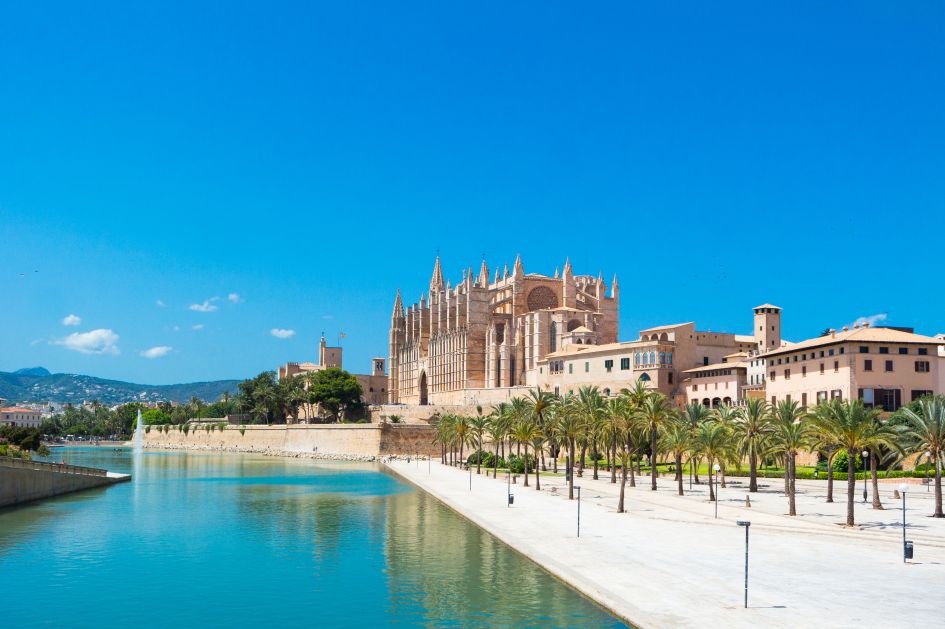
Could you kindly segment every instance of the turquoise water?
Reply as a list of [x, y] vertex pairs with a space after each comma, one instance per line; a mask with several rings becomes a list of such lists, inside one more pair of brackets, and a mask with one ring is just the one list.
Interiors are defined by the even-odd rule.
[[[135, 481], [0, 511], [0, 589], [4, 602], [0, 625], [7, 627], [222, 627], [259, 625], [445, 627], [624, 627], [618, 620], [426, 494], [368, 464], [332, 463], [232, 454], [145, 451]], [[54, 451], [52, 459], [129, 473], [134, 465], [130, 451], [72, 448]]]

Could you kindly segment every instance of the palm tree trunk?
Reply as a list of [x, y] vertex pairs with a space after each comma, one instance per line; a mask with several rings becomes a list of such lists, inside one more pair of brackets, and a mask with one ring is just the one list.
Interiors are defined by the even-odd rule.
[[585, 465], [585, 460], [587, 448], [587, 443], [583, 443], [581, 448], [580, 459], [579, 463], [578, 476], [579, 477], [583, 478], [583, 473]]
[[[846, 525], [851, 527], [855, 525], [854, 516], [854, 512], [855, 476], [855, 456], [848, 454], [847, 505], [847, 510]], [[855, 449], [848, 449], [848, 453], [855, 452]]]
[[569, 500], [574, 500], [574, 460], [575, 448], [574, 439], [570, 438], [568, 443], [569, 447], [568, 472], [568, 480]]
[[598, 452], [597, 447], [598, 443], [596, 437], [592, 443], [593, 470], [593, 480], [599, 480], [599, 474], [598, 476], [599, 467]]
[[657, 458], [657, 432], [655, 426], [651, 426], [650, 447], [651, 487], [651, 491], [657, 491], [657, 468], [656, 464]]
[[536, 477], [535, 482], [535, 487], [536, 491], [540, 491], [540, 478], [539, 480], [540, 467], [536, 459], [535, 473]]
[[714, 488], [714, 474], [711, 473], [713, 464], [713, 458], [710, 456], [707, 460], [709, 473], [709, 481], [710, 495], [709, 500], [714, 501], [716, 500]]
[[499, 445], [497, 441], [494, 445], [495, 450], [494, 453], [494, 461], [493, 474], [493, 478], [497, 477], [498, 458], [499, 449]]
[[721, 488], [727, 488], [726, 479], [726, 475], [725, 468], [724, 464], [720, 465], [721, 479]]
[[620, 488], [619, 499], [617, 509], [617, 513], [624, 513], [625, 497], [625, 491], [627, 479], [627, 469], [628, 465], [623, 465], [622, 467]]
[[617, 445], [616, 432], [614, 432], [612, 436], [611, 443], [610, 461], [611, 475], [611, 483], [614, 484], [616, 483], [616, 453]]
[[873, 494], [872, 499], [872, 508], [878, 510], [885, 510], [880, 499], [878, 483], [878, 466], [879, 460], [875, 452], [871, 452], [870, 456], [871, 474], [871, 481]]
[[936, 455], [935, 462], [935, 475], [934, 479], [935, 487], [935, 509], [933, 517], [940, 518], [944, 517], [943, 512], [942, 486], [941, 479], [941, 466], [939, 462], [940, 453]]
[[677, 477], [678, 495], [683, 496], [684, 494], [683, 486], [682, 465], [682, 456], [678, 451], [675, 456], [675, 463], [677, 471]]
[[553, 471], [556, 475], [558, 471], [558, 461], [559, 449], [556, 443], [552, 449]]
[[835, 450], [829, 450], [827, 462], [828, 476], [827, 498], [826, 503], [833, 503], [834, 472], [833, 467], [833, 461]]
[[477, 454], [477, 475], [481, 474], [482, 447], [482, 440], [481, 437], [478, 441]]
[[[634, 462], [633, 458], [628, 459], [628, 465], [623, 467], [629, 467], [630, 483], [630, 487], [636, 487], [635, 477], [634, 468], [633, 470]], [[631, 457], [635, 456], [635, 450], [631, 449], [630, 450], [631, 442], [628, 437], [627, 445], [628, 449], [631, 454]]]
[[529, 484], [528, 480], [529, 474], [528, 461], [527, 457], [528, 451], [528, 446], [527, 442], [523, 444], [524, 450], [523, 466], [524, 472], [524, 486], [528, 488]]
[[787, 461], [787, 469], [783, 472], [788, 475], [788, 515], [797, 515], [797, 502], [795, 498], [795, 490], [794, 479], [797, 473], [795, 466], [798, 464], [794, 454], [789, 454]]
[[757, 461], [753, 443], [749, 448], [749, 457], [750, 475], [749, 492], [754, 493], [758, 492], [757, 473]]

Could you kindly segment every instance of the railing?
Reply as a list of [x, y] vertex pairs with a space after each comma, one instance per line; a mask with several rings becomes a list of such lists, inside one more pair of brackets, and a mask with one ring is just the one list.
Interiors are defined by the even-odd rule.
[[30, 469], [42, 471], [52, 471], [91, 476], [107, 476], [107, 470], [103, 469], [55, 463], [40, 462], [4, 456], [0, 456], [0, 467], [4, 467]]

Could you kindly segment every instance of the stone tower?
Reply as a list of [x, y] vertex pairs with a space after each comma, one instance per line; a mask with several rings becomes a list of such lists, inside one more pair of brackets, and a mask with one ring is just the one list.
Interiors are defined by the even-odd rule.
[[756, 348], [760, 351], [769, 351], [780, 347], [781, 343], [781, 308], [770, 304], [764, 304], [754, 308], [754, 335], [756, 343]]

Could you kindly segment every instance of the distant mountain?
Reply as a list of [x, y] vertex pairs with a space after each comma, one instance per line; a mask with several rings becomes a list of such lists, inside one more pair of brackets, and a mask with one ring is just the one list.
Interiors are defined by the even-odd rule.
[[217, 401], [226, 391], [235, 394], [239, 380], [226, 380], [168, 385], [145, 385], [74, 374], [52, 374], [43, 367], [34, 367], [11, 372], [0, 372], [0, 397], [11, 402], [51, 402], [80, 404], [84, 401], [97, 400], [107, 406], [134, 401], [148, 402], [167, 401], [185, 402], [194, 397], [207, 401]]
[[30, 368], [23, 368], [12, 373], [15, 375], [19, 375], [39, 377], [43, 377], [53, 375], [48, 370], [43, 367], [34, 367]]

